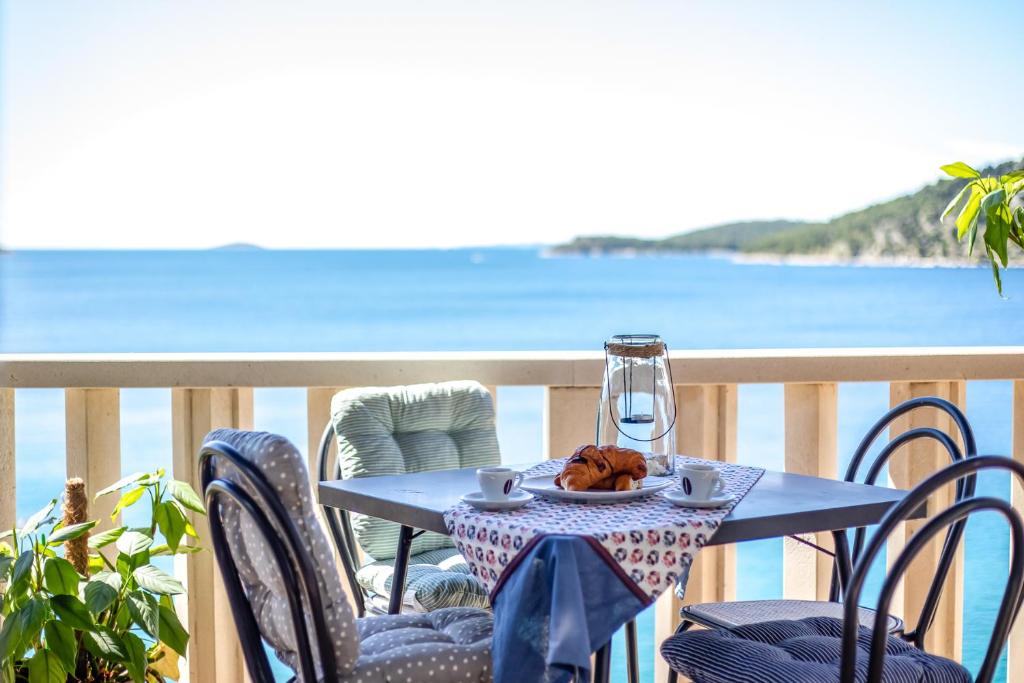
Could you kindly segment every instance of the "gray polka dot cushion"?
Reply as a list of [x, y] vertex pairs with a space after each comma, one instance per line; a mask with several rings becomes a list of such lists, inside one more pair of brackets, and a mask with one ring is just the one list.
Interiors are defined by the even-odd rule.
[[[357, 388], [341, 391], [332, 398], [332, 418], [338, 441], [338, 461], [343, 479], [469, 467], [480, 467], [500, 464], [492, 397], [483, 386], [473, 380], [393, 387]], [[375, 560], [394, 559], [399, 532], [398, 524], [362, 515], [352, 514], [352, 524], [357, 540], [363, 551]], [[413, 540], [412, 554], [453, 546], [451, 540], [444, 535], [428, 532]]]
[[[347, 673], [354, 671], [359, 653], [359, 640], [353, 611], [343, 592], [332, 549], [316, 516], [305, 459], [286, 438], [268, 433], [220, 429], [207, 435], [205, 442], [221, 441], [230, 445], [261, 471], [276, 491], [295, 524], [313, 560], [319, 581], [321, 597], [339, 671]], [[295, 636], [290, 620], [286, 588], [268, 547], [252, 519], [235, 506], [228, 503], [223, 512], [225, 532], [240, 577], [263, 637], [282, 661], [294, 670], [298, 665]], [[255, 493], [229, 463], [217, 459], [215, 476], [235, 483], [250, 492]], [[319, 653], [314, 652], [314, 661], [320, 662]], [[309, 633], [313, 632], [312, 622], [307, 622]]]
[[488, 683], [492, 680], [490, 651], [493, 622], [488, 612], [470, 608], [441, 609], [432, 613], [376, 616], [357, 620], [362, 652], [354, 671], [343, 679], [346, 683], [418, 683], [423, 681]]
[[[462, 555], [454, 548], [441, 548], [410, 557], [403, 603], [415, 611], [426, 612], [442, 608], [460, 606], [486, 608], [490, 606], [486, 590], [470, 573], [469, 567]], [[383, 560], [366, 565], [357, 572], [357, 580], [369, 593], [384, 596], [390, 595], [394, 570], [392, 560]]]
[[[733, 629], [692, 631], [670, 637], [661, 645], [661, 653], [672, 669], [698, 683], [819, 683], [839, 680], [842, 620], [826, 617], [814, 617], [792, 621], [774, 621], [737, 627]], [[970, 683], [972, 678], [969, 672], [957, 663], [925, 652], [896, 637], [889, 636], [882, 680], [886, 683]], [[866, 679], [871, 632], [861, 626], [858, 638], [857, 681]]]

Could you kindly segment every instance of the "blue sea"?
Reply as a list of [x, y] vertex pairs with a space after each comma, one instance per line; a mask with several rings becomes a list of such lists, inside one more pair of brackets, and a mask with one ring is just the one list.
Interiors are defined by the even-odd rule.
[[[546, 258], [540, 250], [511, 248], [407, 251], [305, 251], [17, 252], [0, 254], [0, 352], [108, 352], [534, 350], [598, 349], [608, 335], [624, 332], [659, 332], [674, 349], [987, 345], [1024, 344], [1024, 272], [1011, 270], [1004, 278], [1007, 300], [997, 296], [988, 269], [749, 265], [711, 256], [645, 256], [633, 258]], [[64, 473], [63, 393], [59, 390], [21, 390], [16, 397], [18, 516], [26, 516], [60, 491]], [[965, 665], [977, 669], [1008, 564], [1006, 533], [1000, 521], [980, 517], [968, 526], [966, 565]], [[131, 389], [122, 391], [122, 458], [125, 471], [170, 464], [170, 390]], [[750, 385], [739, 388], [739, 461], [780, 470], [783, 462], [782, 385]], [[542, 394], [540, 387], [499, 388], [499, 439], [505, 461], [522, 462], [540, 457]], [[969, 382], [967, 405], [982, 451], [1009, 453], [1011, 434], [1011, 385], [1007, 382]], [[844, 461], [870, 423], [888, 408], [888, 386], [882, 382], [840, 385], [840, 453]], [[741, 599], [781, 596], [781, 541], [763, 541], [740, 546], [738, 594]], [[305, 392], [299, 389], [256, 389], [256, 428], [280, 432], [305, 448]], [[1008, 479], [994, 475], [979, 482], [983, 492], [1008, 497]], [[653, 613], [641, 616], [644, 652], [653, 653]], [[621, 641], [614, 650], [618, 680], [624, 680]], [[644, 681], [652, 680], [652, 656], [643, 656]]]

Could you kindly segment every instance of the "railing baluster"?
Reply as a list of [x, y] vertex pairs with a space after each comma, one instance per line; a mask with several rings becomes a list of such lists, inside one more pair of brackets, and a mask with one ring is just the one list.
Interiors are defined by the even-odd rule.
[[545, 458], [558, 458], [571, 455], [578, 445], [594, 443], [596, 434], [596, 412], [600, 395], [600, 387], [576, 387], [550, 386], [545, 388], [544, 401], [544, 443], [543, 450]]
[[[963, 609], [963, 542], [947, 580], [934, 621], [925, 642], [928, 652], [960, 660], [962, 655]], [[892, 603], [894, 612], [908, 621], [908, 627], [913, 628], [934, 574], [941, 548], [941, 536], [928, 546], [911, 565]], [[905, 452], [896, 455], [889, 466], [890, 477], [895, 485], [901, 488], [910, 488], [949, 462], [948, 456], [939, 445], [928, 440], [919, 439], [906, 446]], [[933, 395], [945, 398], [963, 408], [966, 404], [965, 383], [960, 381], [892, 383], [890, 387], [890, 404], [894, 406], [910, 398]], [[897, 434], [914, 427], [934, 427], [955, 435], [951, 420], [943, 414], [933, 410], [917, 410], [893, 423], [891, 434]], [[903, 547], [909, 537], [923, 525], [924, 520], [912, 520], [891, 535], [887, 550], [887, 562], [891, 563]], [[929, 513], [949, 507], [953, 498], [953, 486], [936, 493], [929, 502]]]
[[66, 473], [68, 478], [79, 477], [84, 480], [89, 501], [90, 518], [99, 520], [98, 528], [110, 528], [112, 524], [110, 515], [117, 501], [117, 495], [111, 495], [94, 501], [95, 493], [121, 477], [120, 420], [120, 394], [117, 388], [94, 388], [82, 389], [70, 388], [65, 391], [66, 451]]
[[[786, 384], [784, 388], [785, 442], [785, 472], [835, 479], [838, 471], [837, 452], [837, 385], [833, 383], [817, 384]], [[784, 541], [783, 570], [783, 596], [788, 599], [823, 600], [828, 598], [832, 565], [831, 558], [787, 537]], [[805, 539], [823, 547], [832, 547], [831, 535], [827, 533], [806, 535]]]
[[[676, 428], [677, 450], [683, 454], [727, 462], [736, 462], [737, 412], [737, 385], [700, 385], [696, 386], [677, 386], [675, 390], [678, 413]], [[668, 673], [667, 666], [657, 652], [657, 648], [663, 640], [673, 633], [679, 622], [679, 609], [684, 604], [735, 599], [735, 546], [706, 548], [700, 553], [691, 570], [686, 589], [686, 600], [680, 601], [672, 591], [660, 597], [655, 606], [655, 681], [664, 680]]]
[[[1024, 462], [1024, 380], [1013, 381], [1013, 394], [1011, 420], [1012, 424], [1012, 455], [1018, 462]], [[1019, 681], [1024, 680], [1024, 620], [1018, 619], [1011, 632], [1008, 646], [1007, 681]], [[1016, 477], [1011, 476], [1011, 501], [1017, 511], [1024, 511], [1024, 488]]]
[[[178, 577], [184, 580], [188, 592], [177, 606], [189, 628], [190, 636], [187, 680], [193, 683], [235, 683], [243, 680], [245, 674], [241, 651], [223, 584], [217, 574], [214, 555], [209, 547], [209, 528], [204, 516], [192, 514], [191, 520], [206, 547], [202, 552], [175, 557]], [[172, 389], [172, 413], [173, 471], [176, 478], [190, 483], [197, 491], [201, 491], [198, 463], [198, 451], [206, 434], [216, 428], [228, 427], [253, 429], [253, 391], [245, 388], [210, 388], [204, 389]]]
[[0, 530], [6, 531], [14, 527], [16, 523], [16, 475], [15, 452], [15, 389], [3, 388], [0, 391]]

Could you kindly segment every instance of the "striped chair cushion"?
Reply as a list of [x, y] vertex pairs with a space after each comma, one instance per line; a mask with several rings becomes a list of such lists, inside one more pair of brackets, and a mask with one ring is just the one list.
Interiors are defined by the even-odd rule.
[[[487, 593], [483, 586], [470, 575], [468, 564], [455, 548], [444, 548], [419, 554], [411, 557], [407, 575], [404, 603], [415, 611], [426, 612], [448, 607], [466, 607], [489, 608], [489, 601]], [[390, 596], [393, 574], [393, 559], [371, 563], [361, 568], [357, 573], [357, 580], [364, 589], [373, 594], [386, 597]]]
[[[344, 479], [424, 471], [496, 465], [500, 463], [493, 403], [490, 395], [481, 384], [471, 381], [379, 388], [358, 388], [341, 391], [332, 398], [332, 418], [338, 441], [338, 461]], [[395, 555], [399, 531], [398, 524], [354, 513], [352, 523], [358, 543], [364, 552], [376, 560], [392, 559]], [[430, 532], [417, 537], [412, 543], [412, 554], [453, 546], [447, 536]]]
[[[673, 670], [689, 678], [695, 683], [816, 683], [839, 680], [842, 620], [828, 617], [814, 617], [793, 621], [772, 621], [724, 630], [691, 631], [670, 637], [661, 645], [661, 654]], [[882, 680], [886, 683], [970, 683], [972, 678], [969, 672], [957, 663], [925, 652], [898, 638], [889, 636]], [[866, 678], [870, 641], [870, 630], [860, 627], [857, 680]]]

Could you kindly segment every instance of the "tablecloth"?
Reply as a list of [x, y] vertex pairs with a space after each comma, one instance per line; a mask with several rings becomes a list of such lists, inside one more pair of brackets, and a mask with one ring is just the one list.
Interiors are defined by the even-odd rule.
[[[539, 497], [518, 511], [486, 512], [461, 504], [444, 513], [448, 531], [476, 577], [488, 589], [495, 612], [495, 683], [529, 680], [559, 682], [569, 680], [575, 668], [589, 667], [589, 654], [609, 639], [611, 634], [672, 586], [684, 586], [693, 559], [716, 531], [722, 520], [763, 475], [763, 469], [729, 464], [719, 464], [726, 491], [734, 500], [722, 508], [701, 510], [674, 506], [658, 494], [627, 502], [603, 505], [568, 503]], [[545, 462], [524, 472], [524, 476], [554, 475], [562, 470], [563, 459]], [[677, 463], [709, 461], [679, 457]], [[677, 480], [668, 489], [680, 488]]]

